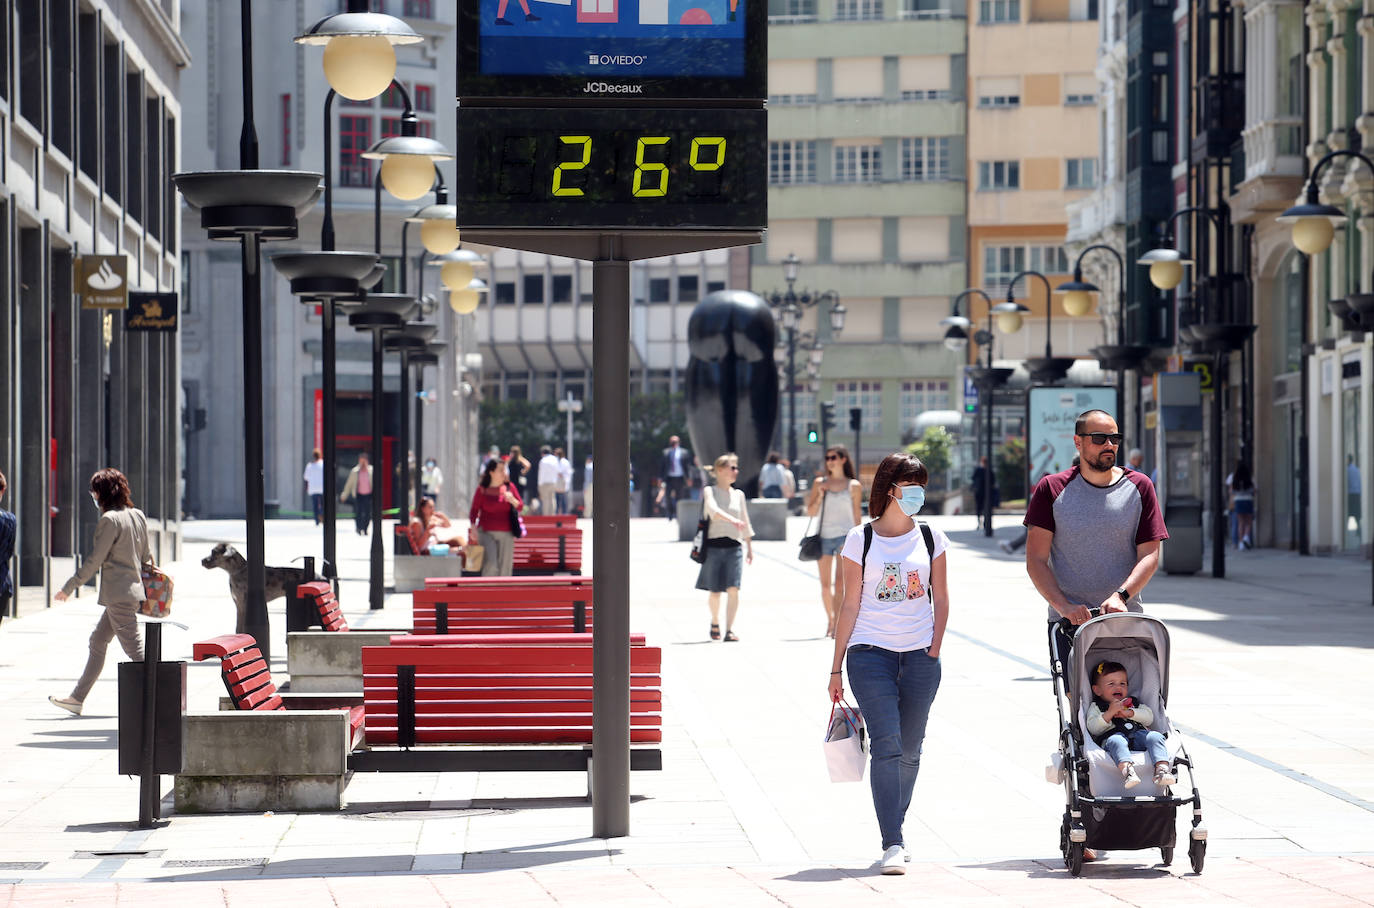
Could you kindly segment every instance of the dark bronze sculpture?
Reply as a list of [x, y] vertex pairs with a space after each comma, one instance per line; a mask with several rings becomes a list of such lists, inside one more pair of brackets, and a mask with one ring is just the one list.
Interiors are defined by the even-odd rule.
[[765, 459], [779, 418], [779, 381], [774, 356], [776, 330], [774, 318], [766, 302], [753, 292], [725, 289], [708, 294], [693, 310], [688, 322], [688, 345], [691, 354], [686, 372], [687, 419], [694, 452], [703, 466], [709, 467], [716, 457], [729, 451], [739, 455], [740, 471], [737, 483], [751, 498], [757, 494], [757, 475]]

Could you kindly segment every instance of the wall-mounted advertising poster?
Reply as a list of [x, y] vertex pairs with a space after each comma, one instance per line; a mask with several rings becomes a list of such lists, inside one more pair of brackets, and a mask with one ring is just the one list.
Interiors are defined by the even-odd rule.
[[1108, 386], [1098, 387], [1032, 387], [1027, 394], [1027, 437], [1028, 489], [1032, 489], [1042, 477], [1069, 469], [1076, 453], [1074, 438], [1075, 423], [1079, 414], [1091, 409], [1100, 409], [1114, 415], [1118, 413], [1116, 388]]

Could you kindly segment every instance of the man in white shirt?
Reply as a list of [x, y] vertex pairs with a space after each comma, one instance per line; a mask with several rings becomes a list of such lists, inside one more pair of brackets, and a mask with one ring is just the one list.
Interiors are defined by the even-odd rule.
[[559, 475], [559, 462], [548, 445], [543, 445], [540, 449], [541, 456], [538, 465], [537, 485], [541, 506], [540, 513], [546, 515], [555, 514], [557, 484]]
[[553, 453], [557, 461], [558, 471], [555, 487], [556, 507], [556, 513], [565, 514], [569, 513], [568, 504], [568, 494], [572, 486], [573, 468], [562, 447], [556, 447]]
[[311, 500], [316, 526], [320, 525], [322, 520], [322, 500], [324, 489], [324, 465], [320, 449], [315, 449], [312, 454], [312, 460], [305, 467], [303, 477], [307, 487], [307, 493]]

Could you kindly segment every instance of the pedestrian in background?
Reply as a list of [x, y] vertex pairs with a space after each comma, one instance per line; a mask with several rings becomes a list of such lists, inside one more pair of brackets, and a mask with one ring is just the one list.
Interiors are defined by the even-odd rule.
[[838, 611], [844, 600], [842, 559], [836, 557], [841, 552], [850, 529], [862, 522], [862, 487], [856, 477], [852, 461], [845, 446], [836, 444], [827, 450], [825, 456], [825, 472], [815, 477], [807, 498], [806, 512], [809, 517], [821, 517], [817, 531], [821, 539], [821, 554], [818, 564], [822, 601], [827, 619], [826, 637], [835, 637]]
[[594, 484], [593, 480], [594, 472], [594, 466], [592, 454], [588, 454], [585, 459], [584, 468], [583, 501], [583, 518], [592, 518]]
[[780, 499], [784, 497], [783, 486], [785, 479], [785, 471], [780, 462], [782, 457], [778, 451], [772, 451], [767, 456], [765, 464], [760, 469], [759, 476], [760, 498]]
[[557, 460], [558, 470], [555, 486], [555, 507], [558, 514], [569, 514], [568, 498], [572, 487], [573, 468], [562, 447], [556, 447], [553, 453]]
[[682, 447], [678, 436], [674, 435], [669, 438], [669, 446], [663, 450], [659, 473], [664, 495], [662, 499], [664, 515], [671, 520], [676, 519], [676, 504], [686, 486], [688, 474], [694, 461], [692, 453], [687, 449]]
[[559, 470], [558, 460], [554, 455], [552, 449], [548, 444], [540, 447], [540, 456], [537, 479], [540, 508], [540, 513], [544, 515], [552, 515], [556, 513], [556, 493]]
[[[11, 574], [11, 563], [13, 558], [17, 531], [17, 519], [13, 513], [0, 507], [0, 621], [9, 614], [9, 610], [13, 595], [13, 584]], [[7, 490], [7, 481], [3, 473], [0, 473], [0, 501], [2, 501]]]
[[142, 565], [152, 563], [145, 514], [133, 506], [127, 478], [118, 469], [106, 468], [95, 473], [90, 482], [90, 493], [101, 513], [95, 529], [91, 551], [79, 570], [65, 582], [54, 598], [59, 602], [66, 601], [77, 589], [101, 573], [97, 602], [105, 608], [89, 640], [89, 653], [85, 667], [69, 697], [49, 697], [50, 703], [79, 716], [85, 700], [102, 670], [110, 640], [116, 636], [131, 661], [143, 661], [143, 644], [136, 618], [145, 596], [141, 572]]
[[885, 457], [876, 470], [868, 502], [872, 522], [849, 530], [842, 552], [845, 597], [838, 618], [829, 687], [832, 703], [844, 698], [843, 668], [847, 662], [848, 678], [869, 735], [871, 791], [883, 849], [879, 862], [882, 874], [903, 875], [908, 857], [902, 828], [918, 776], [928, 716], [941, 681], [940, 653], [949, 611], [946, 552], [950, 541], [940, 529], [919, 526], [914, 518], [924, 504], [928, 470], [918, 457], [898, 452]]
[[[989, 471], [988, 458], [984, 455], [979, 458], [978, 466], [973, 471], [971, 479], [975, 500], [975, 506], [978, 516], [977, 528], [991, 527], [991, 510], [999, 503], [1000, 497], [995, 474]], [[986, 499], [990, 488], [991, 492], [991, 500]]]
[[507, 471], [509, 480], [515, 487], [522, 500], [527, 500], [527, 474], [531, 467], [531, 463], [525, 458], [519, 445], [511, 445], [506, 459]]
[[324, 488], [324, 465], [321, 451], [315, 448], [312, 453], [312, 459], [305, 467], [303, 475], [307, 493], [311, 501], [316, 526], [321, 525], [323, 512], [322, 503]]
[[358, 535], [367, 535], [372, 515], [373, 469], [369, 463], [367, 454], [359, 452], [356, 466], [351, 469], [340, 497], [341, 502], [354, 501], [355, 530]]
[[1238, 548], [1245, 550], [1253, 547], [1252, 533], [1255, 513], [1255, 488], [1249, 466], [1243, 459], [1237, 461], [1234, 469], [1226, 480], [1232, 512], [1237, 516]]
[[443, 474], [435, 458], [431, 456], [426, 459], [421, 469], [420, 482], [422, 498], [426, 498], [437, 505], [444, 480]]
[[704, 514], [710, 520], [705, 545], [705, 558], [700, 567], [696, 588], [708, 592], [708, 605], [711, 617], [710, 639], [721, 639], [720, 610], [720, 594], [725, 592], [727, 599], [724, 640], [729, 643], [739, 641], [734, 628], [739, 606], [739, 592], [744, 564], [752, 562], [752, 538], [754, 534], [749, 519], [744, 491], [734, 487], [739, 471], [737, 454], [728, 453], [720, 456], [714, 462], [714, 484], [704, 490]]
[[513, 574], [513, 521], [523, 506], [523, 501], [509, 480], [506, 464], [498, 458], [487, 462], [479, 486], [475, 491], [469, 515], [469, 544], [479, 544], [484, 548], [481, 576], [509, 576]]

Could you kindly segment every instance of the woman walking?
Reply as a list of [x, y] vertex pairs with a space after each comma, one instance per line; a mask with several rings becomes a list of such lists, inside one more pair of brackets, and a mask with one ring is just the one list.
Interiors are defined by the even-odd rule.
[[69, 697], [48, 697], [53, 704], [79, 716], [85, 700], [102, 670], [111, 638], [116, 637], [131, 661], [143, 661], [143, 644], [136, 617], [145, 597], [141, 573], [142, 564], [152, 563], [145, 514], [133, 506], [128, 480], [118, 469], [106, 468], [95, 473], [90, 482], [90, 494], [102, 513], [95, 528], [92, 551], [75, 575], [69, 578], [54, 598], [61, 603], [100, 571], [100, 584], [97, 602], [105, 608], [90, 638], [87, 664]]
[[516, 488], [516, 493], [523, 499], [526, 493], [527, 474], [531, 466], [530, 462], [523, 456], [521, 446], [512, 444], [507, 457], [507, 469], [509, 480]]
[[845, 592], [837, 626], [828, 693], [834, 702], [844, 696], [842, 668], [847, 659], [849, 682], [868, 729], [871, 759], [871, 789], [883, 847], [880, 864], [882, 874], [904, 874], [907, 859], [902, 828], [916, 782], [928, 715], [941, 679], [939, 655], [949, 607], [945, 552], [949, 541], [943, 532], [931, 528], [929, 544], [924, 529], [912, 519], [923, 506], [928, 472], [920, 460], [908, 454], [890, 454], [879, 464], [870, 493], [871, 523], [850, 530], [842, 552]]
[[821, 538], [821, 556], [818, 562], [822, 601], [827, 618], [826, 637], [835, 637], [838, 607], [843, 601], [843, 581], [840, 558], [835, 557], [840, 553], [849, 530], [862, 521], [862, 486], [856, 478], [852, 462], [845, 446], [836, 444], [826, 451], [824, 473], [816, 477], [808, 494], [806, 513], [810, 516], [821, 516], [818, 531]]
[[475, 491], [469, 515], [470, 526], [469, 537], [470, 544], [479, 544], [484, 548], [481, 576], [509, 576], [513, 574], [513, 523], [523, 506], [523, 500], [509, 480], [505, 463], [499, 457], [488, 461], [483, 471], [479, 487]]
[[752, 531], [743, 490], [732, 487], [739, 474], [738, 457], [732, 453], [720, 455], [714, 462], [714, 484], [704, 489], [703, 511], [710, 520], [705, 547], [705, 559], [700, 568], [696, 589], [707, 591], [711, 618], [710, 640], [721, 639], [720, 610], [720, 593], [725, 592], [727, 599], [724, 641], [736, 643], [739, 639], [734, 630], [739, 604], [739, 589], [744, 564], [752, 562]]
[[1237, 548], [1244, 550], [1253, 547], [1252, 531], [1255, 513], [1255, 488], [1249, 466], [1244, 460], [1238, 460], [1233, 471], [1226, 481], [1231, 501], [1232, 510], [1237, 519]]

